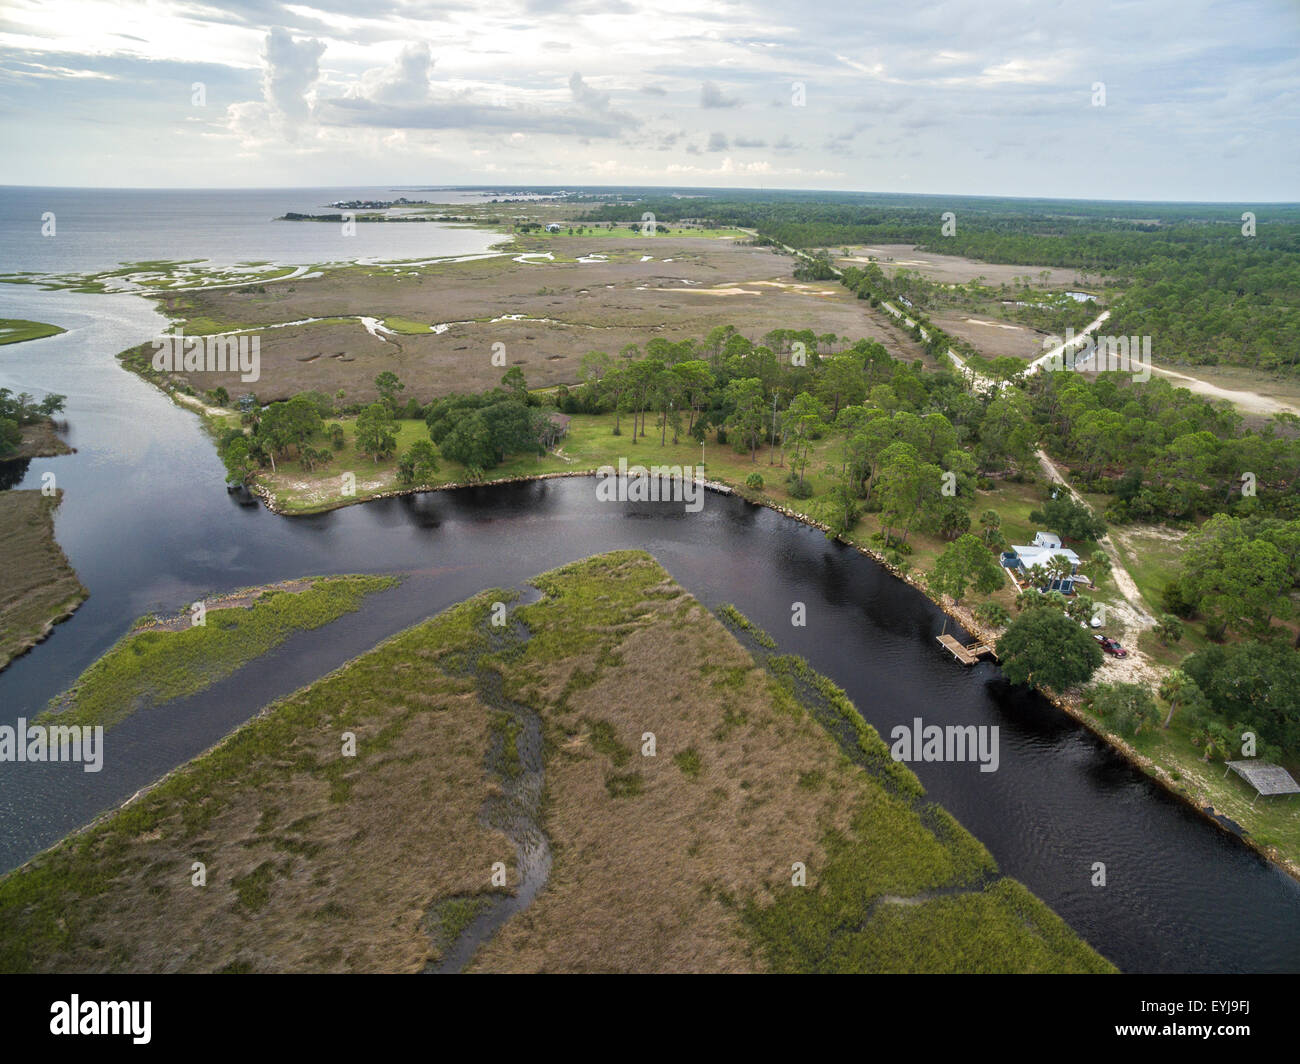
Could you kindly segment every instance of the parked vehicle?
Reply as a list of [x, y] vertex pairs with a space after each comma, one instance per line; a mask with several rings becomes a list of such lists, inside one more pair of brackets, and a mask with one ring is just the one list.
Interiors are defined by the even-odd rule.
[[1103, 651], [1117, 657], [1127, 657], [1127, 651], [1119, 642], [1103, 635], [1097, 633], [1094, 637], [1099, 643]]

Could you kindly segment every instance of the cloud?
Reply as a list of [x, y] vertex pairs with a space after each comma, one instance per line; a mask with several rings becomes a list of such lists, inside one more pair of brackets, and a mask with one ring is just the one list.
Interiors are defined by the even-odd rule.
[[587, 109], [598, 112], [603, 112], [608, 110], [610, 102], [610, 94], [597, 90], [586, 83], [580, 73], [575, 72], [570, 75], [569, 84], [570, 91], [574, 102]]
[[727, 138], [722, 132], [715, 132], [710, 134], [707, 145], [707, 151], [712, 152], [726, 151], [729, 147]]
[[739, 106], [741, 102], [737, 97], [727, 97], [715, 82], [708, 81], [703, 83], [701, 90], [701, 107], [708, 109], [721, 108], [729, 108]]
[[756, 139], [741, 137], [736, 137], [733, 141], [735, 148], [761, 148], [766, 147], [767, 143], [765, 140], [760, 138]]
[[564, 134], [595, 138], [611, 138], [619, 136], [625, 127], [612, 116], [607, 118], [593, 116], [558, 114], [527, 108], [486, 105], [463, 99], [440, 100], [417, 104], [386, 104], [358, 97], [343, 97], [324, 100], [318, 105], [317, 115], [324, 124], [342, 126], [387, 127], [397, 129], [457, 129], [467, 131], [512, 132], [522, 131], [545, 134]]
[[361, 94], [372, 100], [397, 103], [422, 101], [428, 98], [430, 74], [434, 63], [427, 42], [406, 44], [399, 55], [390, 66], [367, 72], [363, 77]]
[[288, 31], [280, 27], [273, 27], [267, 35], [262, 56], [265, 68], [262, 85], [264, 100], [279, 115], [291, 122], [300, 122], [308, 118], [309, 108], [306, 96], [320, 78], [319, 61], [326, 49], [325, 44], [316, 39], [294, 40]]

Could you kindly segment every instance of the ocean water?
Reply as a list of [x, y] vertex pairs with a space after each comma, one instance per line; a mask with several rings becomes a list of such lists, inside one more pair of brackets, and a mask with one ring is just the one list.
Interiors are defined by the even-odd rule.
[[[417, 191], [383, 188], [340, 188], [261, 190], [174, 190], [60, 189], [5, 186], [0, 187], [0, 273], [30, 272], [47, 273], [102, 271], [127, 263], [160, 260], [204, 260], [217, 267], [257, 261], [296, 265], [365, 260], [389, 261], [482, 253], [505, 236], [485, 230], [438, 223], [357, 223], [354, 236], [343, 236], [341, 224], [273, 221], [287, 212], [329, 213], [329, 202], [354, 199], [425, 199], [458, 203], [482, 202], [490, 196], [462, 190]], [[54, 215], [54, 236], [42, 235], [45, 214]]]

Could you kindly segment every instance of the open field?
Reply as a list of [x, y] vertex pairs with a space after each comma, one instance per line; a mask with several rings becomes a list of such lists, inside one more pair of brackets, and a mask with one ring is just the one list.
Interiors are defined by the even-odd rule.
[[[514, 626], [492, 626], [493, 604], [512, 595], [492, 590], [409, 630], [285, 700], [124, 808], [0, 880], [0, 968], [9, 971], [417, 971], [463, 947], [474, 971], [1108, 971], [1111, 967], [1019, 883], [1001, 877], [989, 852], [942, 809], [924, 800], [922, 788], [838, 690], [794, 658], [756, 658], [645, 553], [630, 551], [591, 558], [537, 578], [543, 599], [516, 609]], [[507, 901], [521, 883], [510, 837], [490, 824], [532, 752], [526, 734], [539, 734], [546, 798], [530, 811], [553, 856], [539, 893], [489, 938], [475, 916]], [[356, 757], [339, 756], [344, 731], [356, 734]], [[508, 869], [504, 887], [491, 886], [492, 865]], [[791, 883], [795, 862], [806, 867], [806, 886]], [[207, 885], [193, 885], [194, 861], [203, 863]]]
[[47, 636], [54, 624], [70, 616], [88, 594], [55, 540], [53, 513], [62, 496], [45, 496], [38, 490], [0, 491], [0, 538], [5, 550], [5, 577], [0, 586], [0, 668]]
[[[793, 259], [730, 240], [671, 235], [637, 240], [612, 237], [525, 236], [508, 256], [421, 266], [394, 273], [355, 267], [328, 269], [321, 277], [266, 287], [212, 289], [163, 297], [163, 307], [192, 334], [241, 329], [260, 336], [260, 380], [244, 383], [235, 372], [209, 372], [172, 378], [201, 392], [223, 385], [232, 396], [253, 390], [263, 403], [313, 389], [332, 395], [342, 390], [349, 403], [375, 399], [373, 380], [383, 370], [393, 370], [421, 402], [451, 392], [481, 391], [498, 383], [505, 366], [518, 365], [534, 387], [581, 381], [580, 359], [593, 349], [611, 352], [658, 337], [676, 341], [702, 337], [716, 326], [736, 325], [755, 340], [774, 328], [811, 328], [855, 340], [868, 337], [881, 341], [895, 358], [923, 358], [920, 348], [883, 314], [834, 283], [802, 283], [792, 280]], [[126, 362], [143, 371], [154, 347], [144, 344]], [[372, 333], [360, 319], [379, 319]]]
[[850, 255], [846, 258], [841, 253], [843, 248], [830, 248], [836, 256], [838, 265], [862, 265], [873, 259], [887, 273], [908, 269], [936, 282], [962, 284], [980, 278], [991, 284], [1011, 283], [1015, 278], [1025, 277], [1048, 287], [1069, 287], [1084, 284], [1085, 275], [1074, 269], [1050, 268], [1023, 265], [990, 263], [959, 256], [940, 254], [930, 251], [919, 251], [915, 245], [899, 244], [849, 247]]
[[1043, 355], [1049, 348], [1042, 343], [1048, 335], [1030, 327], [985, 314], [962, 311], [931, 311], [927, 314], [931, 321], [946, 332], [970, 343], [986, 358], [1007, 357], [1021, 358], [1030, 361]]
[[0, 346], [61, 334], [67, 330], [57, 326], [39, 322], [19, 319], [0, 319]]

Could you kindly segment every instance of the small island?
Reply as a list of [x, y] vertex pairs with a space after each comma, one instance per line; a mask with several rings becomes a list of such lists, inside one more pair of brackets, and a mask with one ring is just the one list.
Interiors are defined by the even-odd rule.
[[22, 319], [0, 319], [0, 346], [62, 334], [67, 330], [55, 325]]

